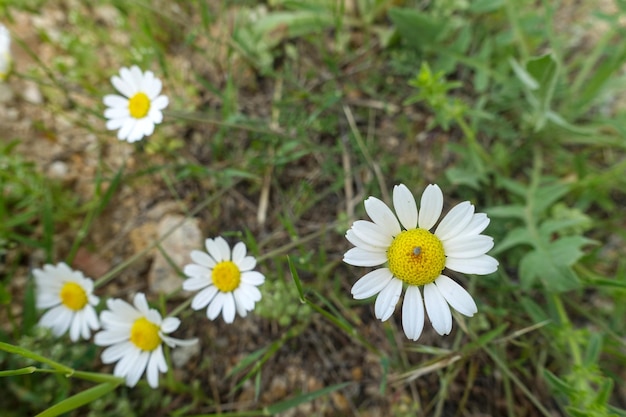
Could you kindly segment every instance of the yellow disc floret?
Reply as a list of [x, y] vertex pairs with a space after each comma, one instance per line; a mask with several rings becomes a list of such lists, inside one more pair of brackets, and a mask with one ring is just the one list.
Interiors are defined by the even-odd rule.
[[130, 340], [137, 348], [146, 351], [151, 351], [155, 349], [160, 345], [161, 341], [159, 334], [159, 327], [144, 317], [142, 317], [134, 321], [131, 331]]
[[139, 92], [130, 98], [128, 102], [128, 106], [130, 114], [133, 118], [139, 119], [143, 118], [148, 114], [150, 107], [150, 100], [145, 93]]
[[405, 230], [395, 237], [387, 252], [389, 268], [394, 275], [401, 280], [409, 285], [413, 285], [418, 286], [430, 283], [437, 279], [445, 267], [445, 253], [441, 241], [433, 234], [426, 229], [417, 229]]
[[66, 282], [61, 289], [60, 293], [60, 297], [63, 305], [64, 305], [70, 309], [76, 311], [83, 309], [88, 302], [88, 298], [86, 293], [84, 289], [78, 284], [74, 282]]
[[240, 283], [241, 273], [236, 264], [231, 261], [222, 261], [213, 268], [211, 277], [214, 284], [221, 292], [230, 292], [238, 288]]

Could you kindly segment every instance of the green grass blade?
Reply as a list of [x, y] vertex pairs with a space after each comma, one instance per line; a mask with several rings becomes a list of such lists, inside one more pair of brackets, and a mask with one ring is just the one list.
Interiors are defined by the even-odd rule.
[[107, 382], [88, 389], [70, 397], [58, 403], [39, 414], [35, 417], [54, 417], [78, 408], [93, 401], [114, 390], [120, 384]]

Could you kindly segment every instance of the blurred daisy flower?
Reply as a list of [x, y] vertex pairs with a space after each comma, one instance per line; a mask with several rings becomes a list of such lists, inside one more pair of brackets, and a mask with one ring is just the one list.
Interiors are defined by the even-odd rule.
[[162, 318], [158, 311], [150, 308], [143, 293], [137, 293], [134, 298], [132, 305], [120, 299], [107, 299], [108, 310], [102, 311], [100, 318], [104, 329], [96, 334], [94, 340], [96, 345], [109, 347], [103, 350], [101, 358], [103, 363], [108, 364], [115, 362], [114, 375], [125, 378], [128, 387], [134, 387], [145, 371], [148, 383], [153, 389], [158, 387], [159, 372], [165, 373], [168, 368], [163, 351], [162, 344], [164, 343], [171, 347], [182, 346], [188, 346], [197, 343], [197, 339], [187, 340], [179, 340], [166, 335], [176, 330], [180, 324], [180, 320], [172, 317]]
[[10, 34], [8, 30], [4, 25], [0, 24], [0, 81], [5, 80], [9, 72], [11, 64], [10, 39]]
[[79, 271], [72, 270], [64, 263], [60, 263], [55, 266], [50, 264], [44, 265], [43, 269], [33, 269], [36, 282], [36, 308], [44, 309], [51, 308], [40, 318], [39, 325], [43, 327], [50, 328], [55, 336], [62, 336], [69, 328], [70, 334], [70, 339], [75, 342], [81, 338], [89, 339], [91, 335], [91, 330], [98, 330], [100, 326], [94, 307], [99, 302], [99, 298], [93, 295], [93, 281], [86, 277]]
[[104, 104], [108, 107], [104, 114], [107, 119], [106, 127], [110, 130], [120, 129], [117, 135], [118, 139], [133, 142], [140, 140], [145, 136], [153, 134], [155, 124], [161, 123], [163, 119], [162, 110], [166, 108], [169, 102], [167, 96], [161, 94], [162, 84], [151, 71], [142, 72], [137, 66], [133, 66], [129, 69], [124, 67], [120, 71], [120, 75], [111, 77], [111, 81], [114, 86], [122, 95], [106, 95], [103, 100]]
[[[450, 334], [452, 327], [452, 317], [449, 305], [465, 316], [471, 317], [478, 311], [472, 296], [452, 279], [442, 274], [444, 268], [463, 273], [484, 275], [497, 271], [498, 261], [485, 253], [493, 247], [493, 238], [481, 234], [490, 222], [485, 213], [474, 213], [474, 206], [467, 201], [461, 203], [452, 208], [431, 233], [441, 215], [443, 206], [443, 193], [437, 185], [429, 185], [422, 194], [419, 213], [413, 195], [404, 184], [393, 187], [393, 204], [396, 214], [380, 200], [372, 196], [365, 201], [365, 210], [373, 222], [358, 219], [346, 233], [346, 237], [355, 247], [345, 253], [344, 262], [356, 266], [370, 267], [385, 264], [387, 265], [369, 272], [356, 282], [351, 291], [355, 299], [364, 299], [378, 294], [375, 304], [375, 316], [384, 322], [391, 316], [402, 293], [403, 284], [407, 285], [402, 308], [402, 320], [404, 332], [409, 339], [417, 340], [422, 332], [425, 318], [424, 307], [436, 332], [441, 335]], [[423, 300], [419, 287], [424, 289]]]
[[184, 272], [189, 278], [183, 282], [183, 289], [190, 291], [202, 290], [193, 298], [191, 306], [195, 311], [207, 307], [207, 317], [213, 321], [221, 312], [226, 323], [233, 323], [236, 311], [242, 318], [254, 309], [255, 303], [261, 299], [261, 294], [257, 286], [264, 283], [265, 277], [259, 272], [253, 270], [257, 264], [254, 257], [246, 255], [246, 245], [241, 241], [233, 247], [232, 252], [227, 242], [221, 236], [214, 239], [206, 239], [205, 246], [208, 253], [195, 250], [190, 253], [194, 264], [185, 265]]

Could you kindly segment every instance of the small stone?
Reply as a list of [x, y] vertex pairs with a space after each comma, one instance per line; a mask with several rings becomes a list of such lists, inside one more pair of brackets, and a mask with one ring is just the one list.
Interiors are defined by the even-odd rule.
[[[182, 280], [175, 269], [170, 265], [170, 260], [182, 270], [186, 264], [191, 263], [190, 252], [195, 249], [198, 249], [201, 242], [201, 233], [198, 224], [198, 220], [184, 217], [185, 216], [174, 214], [169, 214], [164, 216], [157, 226], [157, 238], [164, 236], [168, 233], [170, 233], [160, 244], [161, 250], [155, 248], [154, 252], [155, 256], [148, 277], [151, 291], [159, 293], [169, 294], [179, 289], [182, 284]], [[163, 254], [167, 255], [168, 260]]]
[[39, 104], [43, 103], [43, 96], [39, 87], [36, 83], [28, 81], [25, 84], [21, 94], [23, 99], [28, 102], [34, 104]]

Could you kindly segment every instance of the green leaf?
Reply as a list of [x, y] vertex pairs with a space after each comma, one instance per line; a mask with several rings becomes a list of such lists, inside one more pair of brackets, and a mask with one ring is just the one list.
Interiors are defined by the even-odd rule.
[[563, 237], [553, 242], [549, 246], [548, 255], [553, 263], [557, 265], [567, 266], [571, 266], [577, 262], [582, 257], [584, 253], [580, 248], [585, 245], [592, 243], [594, 241], [581, 236], [566, 236], [568, 237]]
[[70, 376], [74, 371], [73, 369], [62, 364], [49, 359], [45, 357], [24, 348], [12, 345], [4, 342], [0, 342], [0, 349], [10, 353], [14, 353], [27, 358], [46, 364], [50, 366], [54, 369], [58, 370]]
[[549, 184], [544, 184], [536, 189], [535, 193], [533, 196], [533, 212], [537, 217], [556, 202], [570, 191], [571, 185], [566, 183], [558, 182], [553, 182]]
[[548, 370], [544, 368], [543, 374], [546, 381], [551, 385], [553, 389], [566, 396], [570, 396], [575, 393], [575, 389], [571, 385]]
[[534, 283], [541, 272], [542, 272], [539, 266], [541, 261], [541, 254], [537, 250], [533, 250], [524, 255], [520, 262], [518, 270], [519, 271], [520, 281], [522, 288], [527, 290], [531, 288]]
[[525, 207], [518, 205], [508, 205], [504, 206], [498, 206], [489, 208], [485, 210], [486, 214], [491, 217], [498, 218], [513, 218], [524, 219], [525, 215]]
[[31, 374], [35, 372], [37, 368], [33, 366], [12, 370], [2, 371], [0, 371], [0, 377], [14, 376], [17, 375]]
[[526, 69], [528, 73], [533, 79], [538, 81], [539, 87], [537, 94], [540, 102], [541, 108], [546, 114], [549, 109], [551, 101], [553, 97], [558, 77], [559, 67], [553, 53], [548, 53], [548, 54], [530, 59], [526, 64]]
[[303, 287], [296, 268], [294, 264], [289, 256], [287, 256], [288, 263], [289, 267], [291, 273], [300, 297], [300, 301], [304, 303], [306, 300], [305, 295], [304, 297]]
[[411, 46], [421, 50], [429, 47], [434, 49], [447, 29], [447, 22], [443, 20], [435, 18], [431, 15], [412, 9], [398, 8], [391, 8], [389, 11], [389, 17], [395, 26], [402, 38]]
[[58, 403], [39, 414], [35, 417], [54, 417], [70, 411], [89, 403], [114, 390], [120, 383], [111, 383], [107, 382], [88, 389], [70, 397]]
[[468, 11], [473, 13], [480, 14], [486, 13], [493, 12], [503, 7], [505, 0], [476, 0], [471, 2], [469, 7]]
[[296, 407], [301, 404], [311, 401], [319, 397], [323, 396], [340, 389], [344, 388], [350, 384], [349, 382], [345, 382], [323, 388], [319, 390], [309, 393], [303, 394], [291, 399], [283, 401], [267, 407], [268, 412], [272, 415], [284, 412], [288, 410]]
[[522, 227], [518, 227], [510, 231], [495, 247], [490, 253], [493, 255], [503, 252], [513, 247], [520, 245], [533, 245], [533, 240], [527, 228]]
[[603, 337], [601, 334], [593, 333], [590, 337], [584, 357], [583, 363], [587, 366], [591, 367], [596, 365], [598, 361], [600, 354], [602, 350], [603, 341]]
[[514, 72], [517, 77], [527, 89], [531, 90], [535, 90], [539, 89], [540, 85], [538, 81], [519, 63], [513, 57], [509, 58], [509, 62]]
[[580, 287], [580, 282], [578, 277], [572, 270], [570, 266], [578, 260], [582, 254], [578, 246], [587, 242], [587, 239], [580, 237], [566, 237], [550, 243], [543, 243], [534, 250], [526, 254], [520, 262], [519, 271], [522, 288], [529, 289], [538, 277], [547, 290], [553, 292], [563, 292], [575, 289]]

